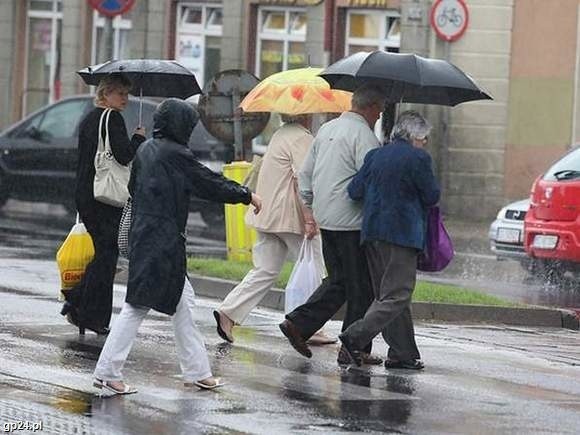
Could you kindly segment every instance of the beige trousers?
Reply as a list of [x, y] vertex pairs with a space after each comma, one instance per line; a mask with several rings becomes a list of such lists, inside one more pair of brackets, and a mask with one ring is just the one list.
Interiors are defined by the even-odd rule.
[[[302, 235], [290, 233], [268, 233], [257, 231], [257, 241], [253, 248], [253, 268], [244, 278], [226, 297], [218, 309], [237, 324], [242, 324], [251, 311], [258, 305], [275, 283], [285, 262], [290, 261], [295, 261], [297, 257], [304, 238]], [[315, 236], [314, 256], [323, 264], [320, 236]]]

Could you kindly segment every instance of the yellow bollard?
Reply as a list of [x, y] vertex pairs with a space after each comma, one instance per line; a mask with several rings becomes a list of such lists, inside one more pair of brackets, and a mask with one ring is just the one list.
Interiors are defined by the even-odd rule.
[[[256, 231], [245, 224], [245, 217], [248, 206], [241, 204], [225, 204], [225, 211], [226, 238], [227, 250], [227, 258], [231, 261], [252, 261], [252, 248], [257, 238]], [[250, 163], [243, 161], [236, 161], [229, 164], [224, 165], [223, 172], [224, 176], [239, 183], [243, 182], [252, 167]]]

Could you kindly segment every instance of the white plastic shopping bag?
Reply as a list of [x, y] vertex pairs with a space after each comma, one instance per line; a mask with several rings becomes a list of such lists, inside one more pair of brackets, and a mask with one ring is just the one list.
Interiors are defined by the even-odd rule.
[[304, 303], [321, 284], [323, 275], [322, 265], [317, 260], [314, 255], [314, 243], [319, 243], [317, 238], [309, 240], [305, 238], [302, 244], [298, 257], [291, 274], [285, 290], [285, 312], [288, 313]]

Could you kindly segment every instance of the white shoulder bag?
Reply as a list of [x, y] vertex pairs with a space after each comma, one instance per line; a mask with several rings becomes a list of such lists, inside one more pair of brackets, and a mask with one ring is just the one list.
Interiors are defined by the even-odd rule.
[[[98, 144], [94, 162], [95, 169], [94, 188], [94, 198], [98, 201], [113, 206], [123, 208], [129, 197], [128, 186], [130, 176], [131, 168], [130, 164], [126, 166], [117, 162], [112, 152], [110, 145], [108, 125], [111, 109], [105, 109], [102, 114], [99, 122], [98, 139]], [[105, 123], [105, 137], [103, 141], [102, 134], [101, 134], [103, 122]]]

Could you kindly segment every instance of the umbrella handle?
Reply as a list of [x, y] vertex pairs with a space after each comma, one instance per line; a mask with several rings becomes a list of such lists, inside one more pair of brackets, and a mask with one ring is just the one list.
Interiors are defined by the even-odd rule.
[[138, 127], [141, 128], [142, 126], [142, 115], [143, 97], [143, 92], [141, 87], [140, 90], [140, 96], [139, 115], [139, 122]]

